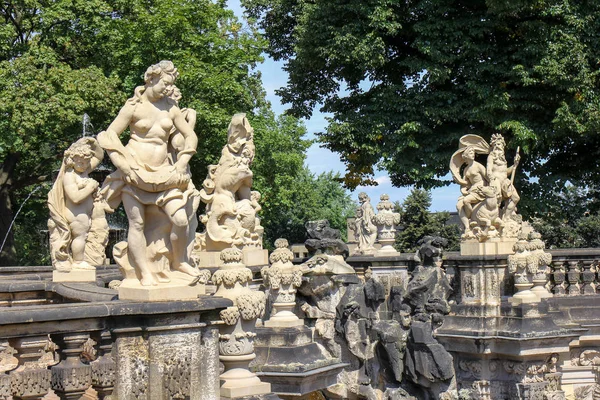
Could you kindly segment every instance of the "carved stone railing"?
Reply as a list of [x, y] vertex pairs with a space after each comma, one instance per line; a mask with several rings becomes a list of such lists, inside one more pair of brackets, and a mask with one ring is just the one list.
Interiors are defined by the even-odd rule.
[[556, 296], [567, 296], [594, 295], [600, 292], [600, 279], [599, 275], [600, 249], [592, 248], [587, 249], [569, 249], [549, 250], [553, 255], [553, 260], [551, 266], [551, 291]]
[[83, 395], [92, 393], [100, 399], [185, 399], [213, 400], [219, 397], [218, 335], [218, 312], [232, 304], [230, 300], [212, 296], [207, 296], [191, 301], [165, 302], [148, 304], [117, 301], [99, 301], [87, 303], [38, 305], [3, 307], [0, 312], [0, 400], [9, 399], [38, 400], [52, 393], [62, 399], [80, 399]]

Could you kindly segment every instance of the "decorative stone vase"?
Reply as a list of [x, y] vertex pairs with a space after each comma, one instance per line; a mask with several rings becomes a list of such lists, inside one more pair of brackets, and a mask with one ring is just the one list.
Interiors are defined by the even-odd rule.
[[288, 248], [288, 240], [280, 238], [275, 241], [275, 245], [276, 249], [272, 252], [269, 258], [271, 265], [270, 267], [264, 267], [261, 272], [265, 286], [269, 287], [273, 306], [272, 315], [269, 320], [265, 322], [265, 327], [290, 327], [303, 325], [303, 320], [299, 319], [293, 311], [296, 303], [296, 289], [302, 285], [302, 268], [292, 264], [293, 254]]
[[537, 232], [531, 232], [529, 235], [529, 243], [531, 254], [535, 258], [534, 262], [537, 262], [537, 271], [532, 279], [534, 287], [533, 286], [532, 291], [539, 299], [553, 297], [546, 287], [548, 280], [548, 270], [552, 260], [552, 255], [544, 251], [545, 247], [545, 243], [541, 239], [541, 234]]
[[221, 311], [220, 316], [224, 323], [220, 328], [219, 343], [219, 359], [224, 365], [224, 371], [221, 375], [221, 397], [228, 398], [234, 398], [271, 393], [270, 384], [263, 382], [253, 373], [248, 369], [249, 364], [256, 356], [254, 352], [255, 325], [257, 319], [263, 315], [265, 308], [265, 293], [253, 291], [249, 288], [249, 284], [252, 280], [252, 271], [242, 263], [242, 252], [236, 248], [222, 250], [220, 256], [223, 265], [213, 274], [212, 281], [218, 287], [215, 295], [227, 298], [233, 301], [233, 306]]
[[513, 247], [515, 254], [508, 256], [508, 268], [510, 273], [514, 275], [516, 293], [509, 300], [514, 307], [524, 303], [529, 303], [538, 302], [539, 298], [530, 290], [533, 286], [533, 275], [537, 273], [538, 267], [536, 257], [529, 252], [530, 245], [525, 236], [521, 235]]
[[374, 220], [373, 221], [377, 227], [378, 231], [378, 240], [382, 246], [376, 255], [395, 255], [399, 254], [394, 248], [396, 230], [395, 226], [400, 223], [400, 214], [393, 212], [394, 204], [389, 199], [389, 195], [383, 193], [380, 197], [380, 201], [377, 206], [378, 214], [374, 216]]

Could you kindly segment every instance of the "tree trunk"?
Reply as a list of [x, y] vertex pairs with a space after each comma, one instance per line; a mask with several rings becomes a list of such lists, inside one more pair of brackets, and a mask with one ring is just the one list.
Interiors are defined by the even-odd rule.
[[14, 211], [12, 207], [11, 195], [12, 183], [13, 181], [12, 176], [20, 155], [17, 153], [9, 153], [1, 166], [0, 173], [0, 246], [4, 243], [0, 255], [0, 266], [14, 265], [16, 258], [16, 251], [14, 245], [14, 237], [13, 230], [8, 231], [14, 217]]

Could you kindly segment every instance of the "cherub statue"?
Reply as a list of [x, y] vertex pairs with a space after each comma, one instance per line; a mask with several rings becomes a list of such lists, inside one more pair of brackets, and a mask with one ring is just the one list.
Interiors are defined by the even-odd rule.
[[[104, 260], [104, 249], [108, 235], [108, 227], [104, 214], [106, 203], [98, 194], [99, 183], [87, 175], [99, 165], [103, 158], [104, 153], [97, 141], [91, 137], [83, 137], [73, 144], [65, 151], [63, 162], [56, 180], [48, 195], [48, 203], [50, 214], [48, 225], [50, 236], [51, 257], [53, 266], [57, 271], [68, 272], [74, 269], [95, 269], [94, 265], [102, 264]], [[93, 243], [94, 240], [102, 243]]]

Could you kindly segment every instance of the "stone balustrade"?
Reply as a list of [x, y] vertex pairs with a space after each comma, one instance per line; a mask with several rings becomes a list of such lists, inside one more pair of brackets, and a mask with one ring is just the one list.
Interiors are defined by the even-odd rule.
[[551, 265], [551, 291], [556, 296], [567, 296], [594, 295], [600, 292], [600, 276], [598, 276], [600, 259], [600, 249], [561, 249], [549, 251], [553, 254], [553, 261]]

